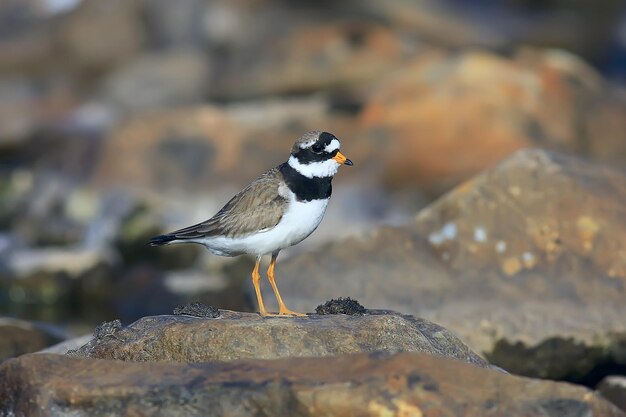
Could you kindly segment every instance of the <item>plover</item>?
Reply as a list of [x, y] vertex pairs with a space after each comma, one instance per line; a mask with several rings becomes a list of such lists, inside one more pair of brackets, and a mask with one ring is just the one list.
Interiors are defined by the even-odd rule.
[[340, 141], [333, 135], [327, 132], [312, 131], [305, 134], [294, 143], [288, 161], [264, 173], [236, 195], [209, 220], [163, 235], [154, 237], [149, 241], [152, 246], [181, 243], [195, 243], [203, 245], [213, 254], [230, 257], [245, 254], [255, 255], [256, 259], [252, 277], [261, 316], [277, 315], [268, 313], [264, 305], [261, 293], [259, 268], [262, 256], [272, 254], [267, 275], [279, 305], [279, 315], [304, 315], [289, 310], [283, 301], [276, 285], [274, 272], [277, 256], [282, 249], [295, 245], [309, 236], [319, 225], [325, 213], [332, 191], [332, 180], [341, 165], [354, 165], [340, 151]]

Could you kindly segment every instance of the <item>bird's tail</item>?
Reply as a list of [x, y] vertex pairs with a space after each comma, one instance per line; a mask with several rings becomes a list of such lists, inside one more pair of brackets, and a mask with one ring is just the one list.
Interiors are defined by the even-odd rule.
[[150, 239], [149, 244], [151, 246], [158, 246], [165, 245], [177, 239], [174, 234], [164, 234], [166, 235], [161, 235], [153, 237]]

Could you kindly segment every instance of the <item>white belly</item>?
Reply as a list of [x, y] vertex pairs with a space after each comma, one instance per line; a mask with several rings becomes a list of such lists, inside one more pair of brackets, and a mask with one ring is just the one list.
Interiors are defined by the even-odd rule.
[[308, 237], [319, 225], [325, 213], [329, 199], [306, 202], [299, 202], [292, 198], [288, 209], [278, 224], [274, 227], [255, 234], [237, 238], [223, 237], [209, 237], [196, 242], [205, 245], [213, 254], [224, 256], [234, 256], [246, 253], [258, 256], [269, 254], [296, 244]]

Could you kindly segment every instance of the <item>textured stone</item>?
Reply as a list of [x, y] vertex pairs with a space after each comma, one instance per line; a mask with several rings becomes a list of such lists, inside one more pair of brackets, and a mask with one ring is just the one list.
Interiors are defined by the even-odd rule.
[[213, 360], [229, 360], [259, 358], [269, 359], [282, 357], [325, 356], [348, 353], [413, 351], [454, 358], [481, 366], [489, 366], [484, 360], [472, 352], [455, 336], [442, 327], [424, 320], [383, 311], [376, 311], [360, 316], [332, 315], [310, 315], [304, 318], [263, 318], [257, 314], [231, 312], [224, 309], [219, 319], [210, 319], [187, 316], [160, 316], [146, 317], [125, 328], [117, 330], [112, 336], [97, 338], [76, 351], [76, 355], [102, 359], [117, 359], [131, 361], [203, 362]]
[[512, 372], [551, 378], [579, 378], [604, 361], [626, 364], [626, 252], [626, 179], [621, 173], [572, 158], [535, 150], [526, 150], [516, 154], [502, 163], [460, 186], [420, 212], [414, 222], [402, 227], [381, 228], [364, 235], [335, 243], [290, 259], [278, 266], [277, 275], [281, 292], [292, 308], [306, 311], [325, 299], [339, 295], [355, 297], [371, 308], [388, 308], [425, 317], [451, 329], [475, 350], [487, 356], [494, 363]]
[[413, 353], [403, 353], [395, 355], [364, 354], [319, 358], [293, 358], [193, 364], [137, 363], [76, 358], [49, 354], [27, 355], [5, 362], [0, 369], [0, 415], [39, 417], [81, 415], [114, 417], [132, 415], [182, 417], [238, 415], [243, 416], [422, 416], [465, 417], [506, 416], [517, 417], [625, 417], [623, 413], [596, 394], [584, 388], [567, 384], [527, 379], [477, 367], [454, 360]]

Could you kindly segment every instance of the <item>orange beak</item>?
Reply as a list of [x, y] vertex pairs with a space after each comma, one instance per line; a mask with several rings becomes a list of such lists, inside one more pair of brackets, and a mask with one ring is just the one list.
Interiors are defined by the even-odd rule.
[[345, 157], [342, 153], [338, 151], [336, 155], [332, 158], [334, 160], [340, 164], [350, 166], [354, 165], [353, 164], [353, 162], [349, 159]]

